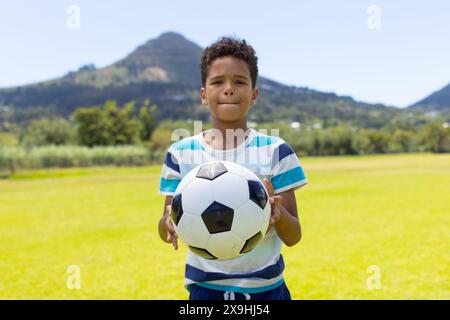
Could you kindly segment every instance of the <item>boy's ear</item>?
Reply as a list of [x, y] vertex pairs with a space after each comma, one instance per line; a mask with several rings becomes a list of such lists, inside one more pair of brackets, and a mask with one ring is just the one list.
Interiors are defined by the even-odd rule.
[[204, 87], [203, 86], [200, 90], [200, 95], [201, 101], [203, 105], [207, 106], [208, 103], [207, 102], [206, 91]]
[[252, 106], [254, 106], [256, 103], [256, 101], [259, 95], [259, 88], [257, 87], [255, 87], [252, 91], [251, 105]]

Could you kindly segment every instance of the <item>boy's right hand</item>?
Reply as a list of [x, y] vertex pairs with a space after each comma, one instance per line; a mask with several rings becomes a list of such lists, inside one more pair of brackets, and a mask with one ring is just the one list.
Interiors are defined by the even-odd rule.
[[178, 244], [177, 239], [178, 237], [176, 233], [170, 216], [171, 210], [171, 205], [167, 205], [166, 208], [164, 216], [164, 221], [167, 231], [167, 239], [166, 239], [168, 243], [172, 242], [174, 249], [177, 250], [178, 248]]

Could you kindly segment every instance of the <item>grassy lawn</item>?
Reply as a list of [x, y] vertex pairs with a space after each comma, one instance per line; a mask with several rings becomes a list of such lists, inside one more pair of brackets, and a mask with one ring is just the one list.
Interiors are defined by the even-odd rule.
[[[294, 299], [450, 299], [450, 155], [412, 154], [404, 155], [304, 158], [301, 162], [311, 183], [297, 192], [298, 205], [304, 238], [297, 246], [282, 249], [286, 264], [285, 278]], [[0, 299], [185, 299], [189, 296], [183, 287], [185, 245], [176, 251], [160, 240], [157, 231], [157, 223], [162, 213], [163, 197], [157, 194], [160, 166], [135, 168], [97, 168], [36, 171], [18, 173], [9, 180], [0, 180]], [[79, 266], [81, 273], [81, 289], [67, 289], [67, 268], [72, 265]], [[371, 265], [379, 270], [379, 289], [368, 290], [367, 279], [373, 275], [367, 271]]]

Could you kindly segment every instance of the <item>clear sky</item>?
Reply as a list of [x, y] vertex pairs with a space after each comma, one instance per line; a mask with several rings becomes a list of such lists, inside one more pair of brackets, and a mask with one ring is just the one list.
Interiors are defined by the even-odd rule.
[[[93, 63], [98, 67], [106, 66], [124, 57], [138, 46], [166, 31], [175, 31], [202, 46], [206, 46], [222, 35], [233, 34], [248, 41], [258, 52], [260, 74], [285, 84], [308, 87], [317, 90], [351, 96], [357, 100], [373, 103], [379, 102], [400, 107], [409, 105], [450, 83], [450, 1], [440, 0], [417, 1], [395, 0], [305, 1], [283, 0], [272, 1], [232, 0], [222, 1], [170, 0], [151, 1], [74, 0], [8, 1], [0, 0], [0, 87], [10, 87], [58, 77], [87, 63]], [[69, 5], [76, 5], [80, 10], [79, 20], [73, 20], [73, 12], [67, 12]]]

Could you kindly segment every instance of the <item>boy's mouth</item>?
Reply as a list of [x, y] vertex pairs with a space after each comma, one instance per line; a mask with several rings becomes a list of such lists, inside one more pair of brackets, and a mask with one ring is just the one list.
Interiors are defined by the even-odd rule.
[[241, 103], [237, 102], [223, 102], [225, 103], [219, 102], [218, 105], [238, 105]]

